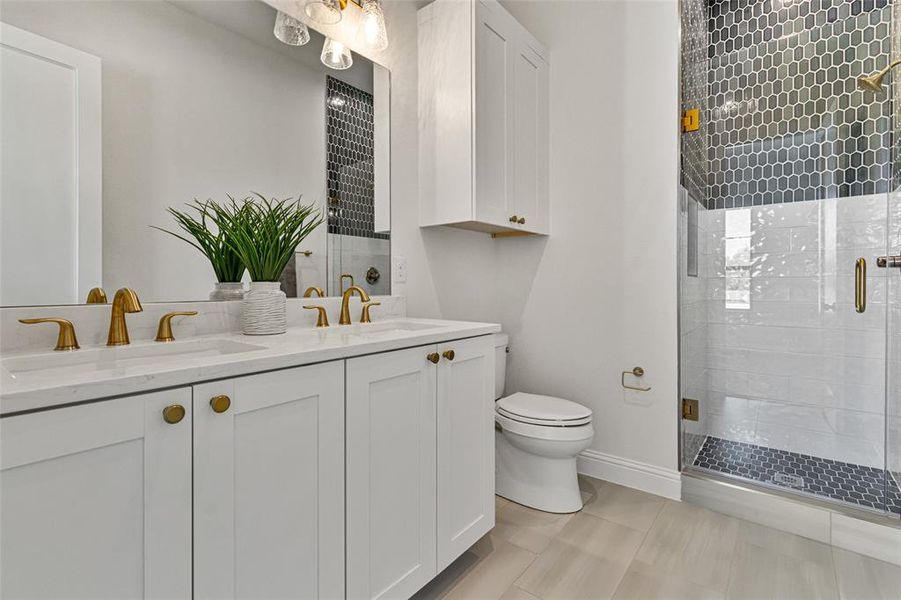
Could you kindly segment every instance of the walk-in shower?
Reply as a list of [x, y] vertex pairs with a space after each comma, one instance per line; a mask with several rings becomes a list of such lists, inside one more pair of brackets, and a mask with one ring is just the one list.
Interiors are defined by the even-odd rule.
[[901, 0], [682, 0], [682, 111], [700, 109], [700, 128], [682, 133], [680, 208], [680, 333], [681, 391], [686, 404], [681, 435], [682, 466], [686, 471], [771, 488], [891, 518], [901, 517], [901, 271], [890, 258], [901, 251], [901, 69], [890, 70], [901, 57]]

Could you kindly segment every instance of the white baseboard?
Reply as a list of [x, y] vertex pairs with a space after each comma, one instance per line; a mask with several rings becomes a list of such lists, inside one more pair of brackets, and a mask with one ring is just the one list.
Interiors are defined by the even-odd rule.
[[657, 466], [599, 452], [589, 449], [582, 452], [577, 459], [578, 472], [585, 475], [643, 491], [675, 500], [681, 500], [681, 475], [679, 471], [667, 469]]

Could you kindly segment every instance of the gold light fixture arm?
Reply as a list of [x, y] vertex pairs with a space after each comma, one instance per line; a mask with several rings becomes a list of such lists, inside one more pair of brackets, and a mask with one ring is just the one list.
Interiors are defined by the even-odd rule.
[[155, 340], [157, 342], [171, 342], [175, 340], [171, 326], [171, 321], [173, 317], [180, 316], [196, 316], [198, 311], [178, 311], [176, 312], [171, 312], [164, 315], [160, 318], [157, 334]]
[[55, 351], [73, 351], [81, 348], [78, 344], [73, 323], [67, 319], [59, 318], [34, 318], [30, 319], [20, 319], [19, 322], [26, 324], [55, 323], [59, 326], [59, 330]]

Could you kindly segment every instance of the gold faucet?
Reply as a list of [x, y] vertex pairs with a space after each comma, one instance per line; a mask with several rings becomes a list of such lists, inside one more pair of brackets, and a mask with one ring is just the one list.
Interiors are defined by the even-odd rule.
[[310, 286], [304, 291], [303, 297], [306, 298], [313, 297], [313, 294], [315, 294], [319, 297], [324, 297], [325, 295], [324, 291], [320, 287], [316, 286]]
[[71, 321], [60, 318], [33, 318], [31, 319], [20, 319], [19, 322], [26, 324], [55, 323], [59, 326], [58, 336], [56, 345], [54, 351], [67, 351], [78, 350], [80, 347], [77, 341], [74, 326]]
[[110, 325], [108, 335], [107, 346], [128, 345], [130, 342], [126, 324], [125, 313], [143, 312], [143, 309], [136, 292], [128, 288], [121, 288], [116, 293], [113, 300], [112, 307]]
[[86, 299], [86, 304], [107, 304], [107, 296], [105, 291], [100, 287], [93, 287], [89, 292]]
[[343, 292], [339, 324], [342, 325], [348, 325], [352, 323], [349, 310], [349, 300], [356, 292], [360, 297], [362, 302], [366, 303], [370, 302], [370, 298], [366, 291], [358, 286], [352, 285]]

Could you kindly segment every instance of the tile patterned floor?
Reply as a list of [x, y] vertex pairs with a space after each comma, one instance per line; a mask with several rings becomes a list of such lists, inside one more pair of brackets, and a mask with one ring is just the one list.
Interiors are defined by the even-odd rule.
[[755, 481], [792, 488], [805, 493], [841, 501], [876, 510], [886, 510], [901, 514], [901, 491], [895, 481], [884, 470], [780, 450], [708, 436], [694, 462], [694, 466], [713, 471], [741, 477]]
[[543, 513], [497, 498], [497, 526], [414, 597], [418, 600], [444, 599], [485, 600], [563, 600], [616, 598], [641, 600], [764, 599], [897, 599], [901, 584], [901, 567], [683, 503], [675, 502], [611, 483], [580, 477], [586, 505], [581, 512], [569, 516]]

